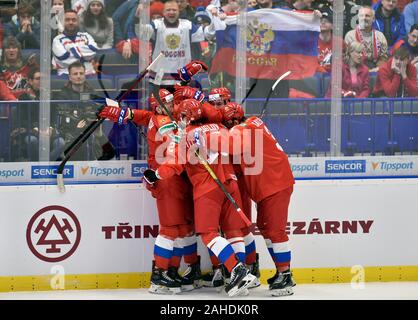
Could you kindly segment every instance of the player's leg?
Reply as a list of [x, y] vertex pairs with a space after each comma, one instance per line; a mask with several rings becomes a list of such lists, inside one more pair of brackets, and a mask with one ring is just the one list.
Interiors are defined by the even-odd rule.
[[[246, 265], [250, 268], [252, 274], [256, 275], [259, 279], [259, 273], [258, 262], [256, 252], [255, 238], [249, 227], [242, 231], [244, 232], [245, 254], [245, 261]], [[242, 204], [241, 208], [249, 220], [252, 221], [252, 201], [246, 189], [244, 177], [241, 172], [238, 175], [238, 181], [237, 181], [241, 197]]]
[[[245, 267], [245, 247], [244, 238], [245, 234], [242, 231], [247, 227], [236, 210], [228, 200], [224, 194], [221, 210], [220, 226], [231, 245], [232, 246], [241, 265]], [[241, 208], [242, 203], [238, 186], [235, 180], [229, 180], [224, 183], [225, 187]], [[256, 280], [256, 277], [250, 274], [249, 270], [246, 268], [245, 276], [244, 277], [239, 285], [246, 289], [252, 286]], [[237, 272], [232, 272], [230, 276], [230, 280], [226, 287], [226, 291], [235, 289], [233, 289], [237, 282]], [[227, 273], [232, 271], [225, 265]], [[241, 274], [244, 274], [243, 270]]]
[[156, 200], [160, 225], [160, 231], [155, 242], [154, 249], [154, 256], [155, 266], [152, 273], [150, 292], [162, 294], [167, 293], [177, 293], [181, 291], [181, 283], [173, 274], [169, 269], [176, 268], [180, 265], [182, 245], [175, 245], [176, 241], [180, 234], [179, 230], [179, 226], [188, 223], [184, 218], [184, 207], [182, 198], [162, 196], [161, 192]]
[[155, 242], [154, 249], [154, 259], [153, 268], [151, 276], [151, 285], [149, 289], [149, 293], [164, 294], [180, 293], [181, 284], [169, 275], [168, 272], [171, 258], [173, 253], [174, 241], [178, 235], [178, 230], [177, 226], [166, 226], [160, 225], [160, 230]]
[[182, 275], [182, 291], [190, 291], [196, 288], [202, 287], [201, 279], [200, 258], [197, 253], [197, 238], [194, 231], [194, 226], [191, 222], [189, 224], [180, 226], [180, 238], [182, 242], [183, 246], [183, 254], [184, 260], [188, 267]]
[[260, 201], [257, 205], [257, 225], [266, 241], [267, 246], [275, 264], [277, 271], [274, 277], [268, 280], [271, 294], [275, 296], [292, 295], [293, 291], [292, 287], [295, 285], [290, 268], [291, 256], [291, 252], [289, 243], [289, 239], [286, 233], [286, 229], [288, 214], [288, 208], [293, 187], [291, 187]]
[[212, 264], [212, 269], [209, 273], [203, 274], [202, 275], [202, 283], [204, 287], [211, 287], [218, 288], [223, 287], [225, 283], [223, 274], [221, 264], [219, 260], [215, 254], [208, 248], [209, 256], [210, 259]]

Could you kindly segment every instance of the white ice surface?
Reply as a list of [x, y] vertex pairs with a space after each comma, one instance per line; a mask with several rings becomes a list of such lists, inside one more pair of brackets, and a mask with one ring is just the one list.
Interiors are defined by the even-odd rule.
[[[268, 287], [265, 285], [250, 290], [250, 295], [246, 297], [238, 297], [233, 300], [279, 299], [306, 300], [414, 300], [418, 300], [418, 282], [381, 282], [377, 283], [365, 283], [363, 289], [353, 289], [350, 284], [301, 284], [294, 287], [294, 295], [286, 297], [273, 297], [269, 296]], [[217, 293], [214, 289], [208, 288], [202, 288], [190, 292], [177, 295], [157, 295], [148, 293], [147, 289], [123, 289], [101, 290], [72, 290], [50, 291], [26, 292], [14, 292], [0, 293], [0, 300], [30, 300], [34, 299], [39, 300], [105, 300], [163, 300], [167, 299], [172, 300], [200, 300], [231, 299], [224, 293]]]

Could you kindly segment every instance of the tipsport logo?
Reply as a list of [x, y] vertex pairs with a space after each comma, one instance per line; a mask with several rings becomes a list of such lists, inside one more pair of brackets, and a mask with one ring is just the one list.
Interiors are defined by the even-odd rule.
[[16, 169], [14, 170], [0, 170], [0, 180], [11, 178], [22, 177], [24, 177], [24, 169]]
[[379, 170], [387, 172], [391, 171], [394, 172], [410, 170], [414, 170], [414, 164], [412, 161], [408, 162], [389, 162], [384, 161], [380, 162], [372, 162], [372, 166], [373, 170]]
[[125, 171], [125, 167], [106, 168], [90, 166], [85, 166], [87, 167], [82, 167], [80, 168], [82, 175], [88, 175], [98, 177], [103, 177], [103, 176], [107, 177], [112, 175], [113, 176], [117, 176], [124, 175]]
[[319, 164], [317, 163], [313, 164], [292, 164], [291, 167], [293, 173], [305, 173], [318, 172], [319, 170]]

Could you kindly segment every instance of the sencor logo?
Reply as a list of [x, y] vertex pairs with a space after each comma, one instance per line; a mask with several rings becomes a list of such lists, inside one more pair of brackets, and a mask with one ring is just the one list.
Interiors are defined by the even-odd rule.
[[319, 171], [319, 164], [305, 164], [303, 165], [292, 165], [291, 167], [293, 172], [301, 172], [299, 173], [308, 172]]
[[141, 177], [143, 176], [143, 172], [148, 168], [148, 165], [146, 164], [133, 164], [131, 165], [132, 177]]
[[326, 160], [325, 163], [325, 172], [328, 173], [362, 173], [366, 172], [366, 160]]
[[[31, 169], [31, 178], [33, 179], [37, 179], [56, 178], [57, 176], [57, 172], [58, 166], [39, 165], [37, 166], [32, 166]], [[65, 166], [63, 173], [64, 178], [74, 178], [74, 166], [72, 165], [68, 165], [70, 166]]]
[[23, 177], [24, 175], [24, 169], [20, 169], [18, 170], [0, 170], [0, 177], [4, 177], [6, 179], [10, 177]]

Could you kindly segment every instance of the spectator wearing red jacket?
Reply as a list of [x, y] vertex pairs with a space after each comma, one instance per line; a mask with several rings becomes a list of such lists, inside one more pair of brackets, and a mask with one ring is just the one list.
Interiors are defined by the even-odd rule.
[[[370, 81], [369, 72], [367, 65], [363, 61], [363, 55], [364, 47], [362, 43], [355, 41], [349, 44], [346, 51], [345, 55], [345, 62], [342, 67], [342, 97], [361, 98], [366, 98], [370, 95], [370, 91], [369, 82]], [[331, 83], [325, 96], [328, 98], [331, 96]]]
[[384, 96], [393, 98], [396, 97], [418, 97], [418, 90], [416, 72], [415, 67], [411, 64], [408, 50], [404, 47], [400, 47], [395, 52], [393, 57], [391, 58], [379, 68], [376, 84], [373, 93], [377, 97]]

